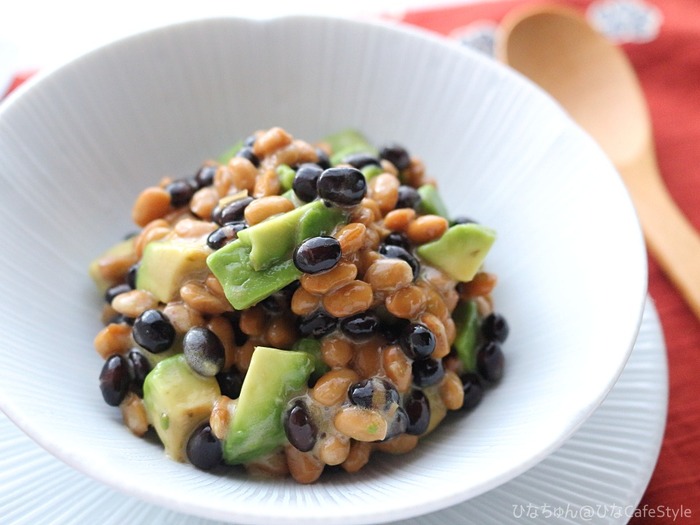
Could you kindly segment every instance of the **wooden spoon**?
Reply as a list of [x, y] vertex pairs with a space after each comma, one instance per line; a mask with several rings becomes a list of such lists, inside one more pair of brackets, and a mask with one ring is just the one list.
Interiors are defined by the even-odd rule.
[[700, 320], [700, 237], [673, 201], [659, 173], [654, 150], [651, 121], [643, 93], [632, 67], [622, 50], [592, 28], [581, 14], [570, 8], [540, 5], [512, 11], [503, 21], [496, 47], [497, 57], [538, 84], [558, 100], [569, 113], [599, 144], [615, 165], [626, 185], [636, 208], [649, 250]]

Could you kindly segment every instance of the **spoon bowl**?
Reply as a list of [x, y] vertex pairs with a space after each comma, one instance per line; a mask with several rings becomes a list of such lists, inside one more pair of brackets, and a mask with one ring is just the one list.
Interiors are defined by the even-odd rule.
[[578, 124], [594, 138], [612, 161], [623, 179], [635, 206], [649, 250], [699, 319], [700, 312], [700, 237], [674, 202], [663, 181], [656, 162], [651, 121], [644, 95], [634, 70], [623, 51], [594, 29], [578, 11], [560, 6], [541, 5], [512, 11], [503, 21], [496, 47], [497, 58], [532, 80], [555, 98]]

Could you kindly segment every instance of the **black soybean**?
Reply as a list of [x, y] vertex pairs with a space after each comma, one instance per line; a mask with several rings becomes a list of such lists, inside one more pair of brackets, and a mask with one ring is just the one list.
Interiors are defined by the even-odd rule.
[[272, 294], [262, 300], [258, 303], [265, 311], [271, 314], [280, 314], [283, 310], [283, 306], [279, 298], [276, 294]]
[[260, 166], [260, 161], [253, 151], [252, 146], [246, 146], [237, 152], [235, 156], [245, 158], [251, 162], [256, 168]]
[[143, 397], [143, 384], [147, 375], [152, 370], [147, 357], [137, 350], [131, 350], [127, 356], [127, 361], [132, 382], [131, 386], [134, 391], [139, 397]]
[[484, 388], [480, 377], [475, 373], [466, 373], [460, 377], [463, 385], [464, 397], [463, 405], [462, 405], [461, 410], [468, 411], [473, 409], [480, 404], [484, 393]]
[[309, 412], [305, 403], [301, 400], [297, 398], [292, 404], [286, 414], [284, 421], [284, 428], [286, 436], [292, 446], [303, 452], [307, 452], [313, 449], [316, 443], [317, 437], [317, 429]]
[[375, 390], [374, 385], [367, 379], [352, 385], [348, 388], [348, 398], [352, 404], [365, 408], [374, 408], [374, 400]]
[[428, 428], [430, 420], [430, 407], [428, 399], [421, 390], [414, 390], [405, 398], [403, 407], [408, 417], [408, 424], [406, 430], [406, 434], [417, 435], [421, 435], [425, 433]]
[[492, 384], [498, 383], [503, 376], [505, 360], [500, 344], [494, 341], [488, 341], [479, 348], [477, 352], [477, 370], [479, 374], [487, 383]]
[[199, 171], [194, 175], [194, 180], [198, 188], [201, 188], [213, 185], [215, 175], [217, 170], [217, 167], [213, 165], [206, 165], [201, 167]]
[[340, 244], [338, 240], [332, 237], [327, 236], [311, 237], [303, 242], [295, 249], [293, 256], [293, 260], [296, 267], [304, 273], [313, 274], [325, 271], [334, 267], [340, 259], [342, 254]]
[[399, 340], [399, 344], [406, 356], [412, 359], [420, 359], [429, 357], [434, 351], [436, 344], [436, 339], [432, 331], [425, 326], [419, 323], [409, 323], [402, 331]]
[[404, 185], [400, 185], [398, 192], [398, 199], [395, 208], [410, 208], [418, 210], [422, 200], [420, 195], [416, 189], [410, 186]]
[[384, 320], [379, 327], [379, 331], [384, 337], [387, 341], [388, 344], [396, 344], [398, 343], [404, 328], [408, 323], [408, 321], [401, 319], [397, 319], [396, 321], [392, 321]]
[[207, 236], [207, 245], [214, 250], [218, 250], [230, 242], [236, 239], [239, 232], [247, 227], [246, 223], [244, 221], [228, 222]]
[[204, 327], [192, 327], [185, 335], [183, 341], [183, 353], [188, 364], [193, 370], [201, 375], [208, 377], [212, 377], [218, 374], [223, 367], [225, 360], [225, 352], [224, 347], [220, 339], [214, 332]]
[[370, 154], [366, 153], [354, 153], [347, 156], [343, 158], [343, 162], [350, 165], [359, 170], [366, 166], [372, 165], [377, 166], [381, 166], [380, 160], [376, 157]]
[[126, 359], [120, 355], [113, 355], [105, 361], [99, 377], [100, 384], [100, 388], [104, 401], [111, 406], [119, 406], [125, 397], [130, 387], [131, 380]]
[[243, 197], [245, 198], [238, 199], [222, 207], [217, 206], [212, 212], [212, 220], [218, 224], [223, 225], [229, 223], [244, 221], [244, 214], [245, 208], [255, 199], [252, 197]]
[[274, 294], [284, 309], [289, 310], [291, 309], [291, 301], [293, 296], [295, 292], [301, 285], [299, 280], [295, 280], [275, 294]]
[[381, 149], [380, 154], [380, 158], [390, 161], [400, 172], [406, 169], [410, 166], [410, 156], [405, 148], [397, 144], [388, 144]]
[[406, 412], [403, 407], [398, 407], [393, 417], [388, 426], [387, 435], [383, 441], [386, 441], [401, 434], [405, 433], [408, 427], [409, 423], [409, 418]]
[[389, 381], [382, 378], [375, 377], [363, 380], [350, 386], [348, 390], [348, 398], [352, 404], [365, 408], [383, 410], [390, 408], [392, 404], [398, 404], [400, 401], [400, 397], [396, 388]]
[[215, 377], [220, 388], [221, 394], [233, 399], [237, 399], [240, 395], [243, 379], [242, 374], [235, 369], [231, 369], [231, 370], [217, 374]]
[[377, 315], [371, 312], [364, 312], [343, 318], [339, 321], [339, 326], [342, 332], [348, 337], [354, 341], [361, 342], [368, 340], [376, 334], [380, 326], [380, 321]]
[[197, 428], [190, 437], [187, 443], [186, 450], [187, 457], [191, 464], [202, 470], [209, 470], [220, 464], [223, 458], [223, 451], [221, 442], [214, 434], [209, 424], [204, 424]]
[[330, 159], [326, 152], [317, 147], [316, 151], [318, 159], [316, 163], [324, 170], [330, 168], [331, 164]]
[[318, 180], [317, 187], [318, 193], [321, 198], [333, 204], [341, 206], [353, 206], [359, 204], [365, 196], [367, 189], [366, 180], [362, 172], [355, 168], [351, 167], [334, 167], [324, 170]]
[[299, 199], [305, 202], [313, 201], [317, 196], [317, 182], [323, 170], [318, 164], [306, 163], [298, 167], [292, 183], [292, 189]]
[[502, 315], [495, 313], [491, 313], [483, 320], [481, 330], [485, 338], [492, 341], [504, 342], [507, 338], [509, 334], [509, 326], [506, 319]]
[[139, 265], [140, 264], [136, 263], [131, 266], [127, 272], [126, 282], [132, 289], [136, 289], [136, 281]]
[[249, 336], [240, 330], [240, 315], [236, 312], [225, 312], [222, 316], [228, 321], [233, 331], [234, 335], [234, 342], [236, 346], [242, 346], [249, 340]]
[[445, 374], [442, 362], [443, 361], [430, 358], [414, 360], [412, 364], [413, 381], [416, 386], [421, 387], [427, 387], [439, 383], [443, 378]]
[[298, 325], [299, 330], [302, 336], [306, 337], [310, 336], [317, 337], [321, 337], [335, 331], [338, 321], [339, 320], [322, 310], [319, 310], [306, 316], [300, 317]]
[[407, 236], [403, 233], [399, 232], [392, 232], [386, 236], [383, 242], [386, 245], [398, 246], [402, 248], [408, 252], [411, 248], [411, 243]]
[[126, 324], [133, 325], [134, 321], [134, 319], [130, 317], [128, 317], [122, 314], [116, 314], [110, 318], [109, 319], [106, 324]]
[[417, 259], [407, 250], [399, 246], [382, 243], [379, 248], [379, 253], [390, 258], [397, 258], [406, 262], [412, 267], [414, 280], [419, 275], [420, 269], [420, 264]]
[[382, 386], [384, 394], [384, 408], [388, 409], [391, 405], [400, 403], [401, 399], [400, 395], [397, 389], [392, 382], [387, 379], [382, 378], [378, 378], [378, 381]]
[[189, 181], [181, 179], [172, 182], [165, 187], [165, 190], [170, 194], [171, 200], [171, 205], [174, 207], [178, 207], [183, 206], [189, 203], [197, 188]]
[[176, 334], [173, 326], [165, 314], [158, 310], [154, 309], [145, 310], [134, 322], [133, 329], [133, 335], [134, 339], [140, 346], [153, 353], [160, 353], [165, 351], [172, 347]]
[[[285, 312], [290, 311], [291, 307], [291, 300], [296, 288], [289, 285], [270, 295], [262, 300], [258, 303], [265, 311], [273, 315]], [[293, 284], [300, 285], [299, 280], [293, 282]]]
[[477, 224], [477, 221], [474, 220], [468, 217], [463, 216], [459, 216], [455, 218], [451, 221], [452, 226], [453, 225], [464, 224]]
[[110, 287], [105, 293], [104, 299], [109, 305], [113, 301], [115, 297], [123, 293], [131, 291], [132, 287], [127, 283], [123, 283]]

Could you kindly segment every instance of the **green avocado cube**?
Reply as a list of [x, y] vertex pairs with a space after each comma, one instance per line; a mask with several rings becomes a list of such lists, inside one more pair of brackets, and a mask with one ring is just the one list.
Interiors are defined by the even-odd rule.
[[475, 301], [464, 301], [459, 303], [452, 316], [455, 322], [456, 334], [453, 346], [465, 372], [476, 370], [476, 352], [479, 329], [480, 326], [478, 313]]
[[448, 274], [453, 279], [463, 282], [471, 281], [481, 266], [496, 238], [495, 231], [485, 226], [473, 223], [453, 225], [437, 240], [419, 246], [416, 251], [419, 256], [431, 265], [436, 267]]
[[292, 189], [293, 182], [295, 177], [296, 173], [293, 168], [285, 164], [280, 164], [276, 169], [276, 173], [283, 193]]
[[384, 173], [384, 169], [379, 166], [375, 164], [370, 164], [361, 168], [360, 172], [361, 171], [365, 177], [366, 180], [368, 181], [377, 176]]
[[421, 435], [424, 436], [430, 434], [440, 423], [447, 416], [447, 409], [440, 395], [439, 385], [433, 385], [422, 389], [427, 399], [430, 410], [430, 419], [426, 431]]
[[251, 248], [243, 243], [239, 238], [211, 254], [207, 259], [207, 264], [213, 274], [221, 284], [228, 301], [236, 310], [242, 310], [256, 304], [263, 299], [280, 290], [300, 277], [301, 273], [295, 266], [291, 258], [262, 270], [257, 271], [253, 269], [250, 263]]
[[161, 361], [146, 376], [143, 387], [143, 397], [149, 423], [155, 428], [168, 456], [177, 461], [185, 461], [186, 457], [185, 449], [190, 436], [197, 427], [209, 419], [215, 401], [221, 394], [219, 386], [215, 378], [202, 376], [194, 372], [187, 363], [183, 354], [177, 354]]
[[418, 188], [418, 192], [421, 198], [420, 211], [424, 214], [429, 214], [441, 216], [449, 220], [449, 212], [436, 187], [432, 184], [424, 184]]
[[357, 153], [367, 153], [373, 155], [377, 155], [378, 151], [361, 133], [353, 129], [347, 129], [328, 136], [323, 139], [330, 146], [332, 153], [330, 160], [332, 165], [336, 165], [342, 163], [347, 156]]
[[318, 236], [330, 235], [339, 224], [347, 222], [348, 214], [340, 208], [326, 206], [322, 201], [316, 200], [304, 206], [305, 210], [299, 221], [294, 241], [295, 246], [307, 239]]
[[286, 213], [274, 217], [239, 232], [238, 239], [209, 255], [206, 260], [206, 264], [221, 284], [228, 300], [235, 309], [241, 310], [252, 306], [300, 277], [301, 273], [295, 266], [292, 259], [294, 248], [302, 241], [310, 237], [331, 234], [337, 225], [347, 220], [347, 213], [340, 209], [328, 207], [319, 199]]
[[148, 243], [144, 249], [142, 258], [136, 274], [136, 288], [151, 292], [160, 302], [166, 303], [175, 299], [179, 293], [180, 287], [188, 280], [206, 276], [207, 272], [206, 259], [211, 250], [203, 239], [187, 239], [175, 237]]
[[330, 234], [337, 225], [346, 220], [346, 213], [338, 208], [326, 206], [321, 200], [316, 200], [290, 211], [273, 217], [249, 228], [243, 229], [237, 235], [243, 244], [251, 248], [249, 259], [251, 267], [257, 271], [263, 270], [292, 257], [293, 251], [297, 244], [310, 237]]
[[221, 164], [227, 164], [245, 145], [243, 140], [240, 140], [232, 145], [230, 148], [223, 153], [217, 158], [217, 162]]
[[300, 199], [299, 198], [293, 190], [294, 189], [290, 189], [286, 191], [280, 195], [291, 201], [295, 208], [298, 207], [302, 206], [306, 203]]
[[292, 398], [301, 394], [306, 390], [308, 378], [313, 370], [312, 359], [308, 353], [264, 347], [257, 347], [253, 353], [250, 365], [245, 377], [233, 416], [223, 444], [224, 461], [229, 464], [245, 463], [270, 453], [283, 444], [286, 438], [283, 421], [285, 408]]
[[311, 338], [301, 338], [294, 343], [292, 350], [306, 353], [312, 358], [313, 368], [312, 378], [318, 378], [330, 370], [330, 368], [323, 359], [321, 351], [322, 345], [320, 339]]

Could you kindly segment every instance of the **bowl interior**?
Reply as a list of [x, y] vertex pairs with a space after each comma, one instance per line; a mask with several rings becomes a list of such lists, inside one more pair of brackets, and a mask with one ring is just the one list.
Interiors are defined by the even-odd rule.
[[[646, 278], [644, 247], [631, 203], [614, 170], [598, 148], [549, 98], [518, 76], [478, 55], [415, 30], [343, 20], [301, 17], [259, 21], [232, 19], [199, 20], [138, 35], [94, 51], [28, 84], [0, 107], [0, 209], [3, 256], [0, 260], [0, 328], [5, 335], [0, 350], [0, 407], [39, 443], [71, 465], [130, 494], [189, 513], [243, 523], [371, 523], [394, 520], [441, 508], [484, 492], [526, 470], [563, 442], [599, 404], [621, 371], [633, 343], [642, 310]], [[166, 175], [185, 176], [253, 130], [280, 125], [299, 138], [315, 140], [346, 127], [359, 129], [376, 143], [398, 141], [424, 160], [454, 215], [469, 215], [497, 229], [499, 237], [485, 264], [500, 277], [495, 304], [511, 323], [505, 378], [472, 415], [452, 417], [407, 457], [380, 456], [356, 476], [335, 472], [310, 487], [287, 480], [256, 480], [237, 470], [218, 476], [166, 460], [159, 445], [133, 437], [99, 395], [97, 378], [102, 362], [92, 348], [101, 302], [85, 271], [90, 260], [131, 230], [130, 207], [139, 190]]]

